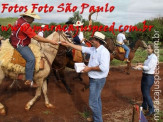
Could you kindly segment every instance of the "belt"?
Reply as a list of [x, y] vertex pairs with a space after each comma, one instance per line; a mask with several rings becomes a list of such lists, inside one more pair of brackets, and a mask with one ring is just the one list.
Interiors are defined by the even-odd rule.
[[89, 77], [89, 79], [93, 79], [94, 81], [94, 78]]
[[154, 76], [154, 74], [151, 74], [143, 73], [144, 76]]

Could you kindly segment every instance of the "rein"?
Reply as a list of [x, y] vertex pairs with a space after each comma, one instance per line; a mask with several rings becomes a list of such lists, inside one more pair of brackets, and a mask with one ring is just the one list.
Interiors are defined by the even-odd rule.
[[[67, 50], [62, 52], [58, 54], [58, 52], [59, 48], [57, 48], [54, 46], [50, 44], [51, 45], [47, 45], [49, 46], [56, 50], [57, 50], [57, 54], [55, 55], [60, 56], [61, 56], [66, 54]], [[67, 41], [72, 42], [63, 34], [65, 33], [59, 32], [59, 43], [60, 41], [60, 37], [61, 37]], [[53, 69], [55, 68], [52, 68], [52, 66], [49, 60], [45, 54], [43, 51], [44, 57], [42, 57], [46, 59], [48, 64], [51, 70], [52, 69]], [[58, 69], [55, 69], [57, 72], [60, 70], [61, 70], [66, 67], [62, 67]], [[41, 44], [40, 45], [41, 47]], [[42, 50], [42, 47], [41, 48]]]

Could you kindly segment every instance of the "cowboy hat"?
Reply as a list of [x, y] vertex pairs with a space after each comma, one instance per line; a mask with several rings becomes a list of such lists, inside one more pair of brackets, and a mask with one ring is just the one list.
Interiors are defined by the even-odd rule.
[[28, 16], [36, 19], [40, 19], [40, 16], [39, 16], [33, 12], [32, 13], [32, 9], [28, 9], [25, 13], [19, 15], [22, 16]]
[[44, 28], [45, 26], [46, 25], [41, 25], [41, 28]]
[[73, 26], [81, 26], [85, 23], [80, 22], [82, 21], [77, 21], [75, 25], [74, 23]]
[[95, 32], [93, 37], [94, 37], [100, 40], [106, 44], [107, 44], [105, 41], [105, 35], [100, 32], [97, 31]]

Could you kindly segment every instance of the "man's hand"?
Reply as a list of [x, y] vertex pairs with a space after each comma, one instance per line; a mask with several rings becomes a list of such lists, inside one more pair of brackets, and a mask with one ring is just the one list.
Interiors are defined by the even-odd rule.
[[86, 73], [90, 71], [91, 71], [91, 67], [85, 66], [85, 68], [80, 72], [85, 73]]
[[86, 39], [84, 37], [81, 41], [82, 42], [80, 43], [85, 42]]
[[66, 46], [70, 46], [71, 43], [67, 41], [61, 41], [61, 45]]
[[58, 45], [59, 43], [54, 40], [51, 40], [50, 43], [54, 45]]

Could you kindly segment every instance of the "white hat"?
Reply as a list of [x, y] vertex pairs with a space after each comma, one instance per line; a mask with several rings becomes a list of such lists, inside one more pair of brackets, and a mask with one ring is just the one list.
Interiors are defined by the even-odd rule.
[[81, 26], [85, 23], [80, 22], [82, 21], [77, 21], [76, 24], [72, 24], [75, 26]]
[[36, 19], [40, 19], [40, 16], [39, 16], [33, 12], [32, 13], [32, 9], [28, 9], [25, 13], [19, 15], [22, 16], [28, 16]]
[[105, 40], [105, 35], [100, 32], [97, 31], [95, 32], [93, 37], [94, 37], [102, 41], [107, 44]]
[[46, 25], [41, 25], [41, 28], [44, 28], [45, 26]]

